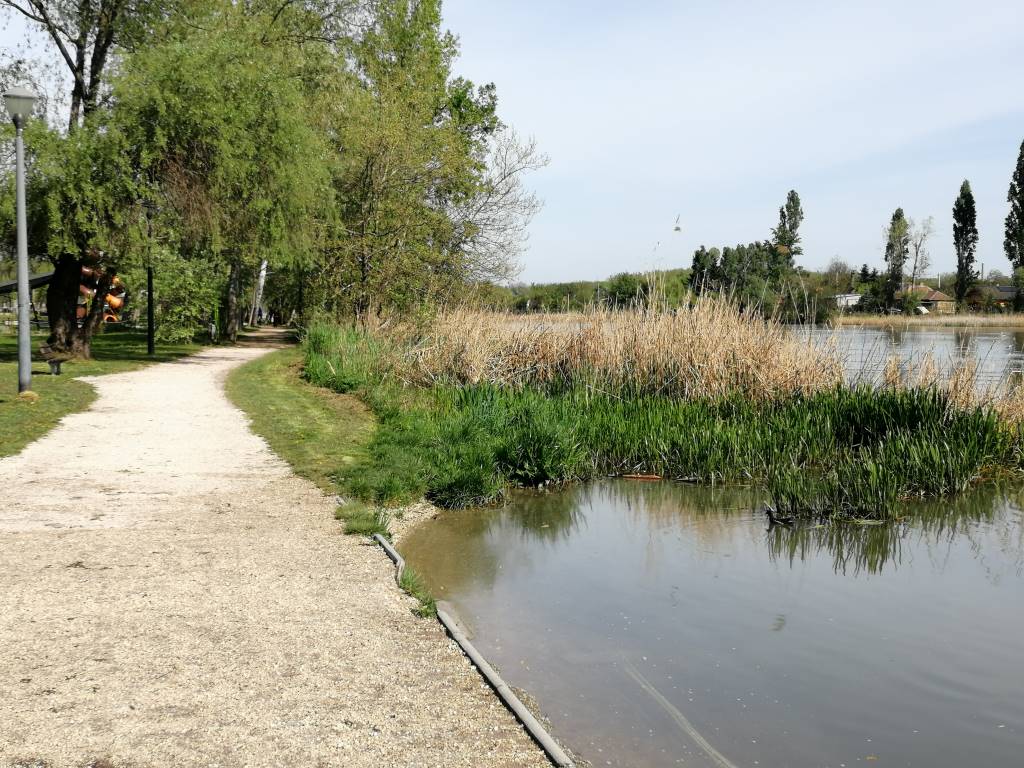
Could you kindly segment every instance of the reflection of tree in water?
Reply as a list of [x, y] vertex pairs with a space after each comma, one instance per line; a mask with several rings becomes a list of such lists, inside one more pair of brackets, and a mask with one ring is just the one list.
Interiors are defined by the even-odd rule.
[[901, 562], [904, 544], [922, 545], [936, 565], [941, 567], [944, 547], [946, 552], [958, 537], [968, 541], [977, 559], [985, 566], [986, 551], [978, 537], [977, 523], [1004, 523], [995, 532], [1001, 550], [1017, 562], [1019, 570], [1024, 559], [1024, 526], [1020, 525], [1021, 509], [1024, 504], [1024, 490], [985, 487], [954, 499], [925, 503], [908, 504], [905, 517], [894, 523], [862, 525], [850, 521], [823, 525], [771, 526], [765, 536], [770, 555], [775, 559], [786, 559], [791, 563], [827, 551], [833, 557], [833, 567], [837, 573], [880, 573], [887, 564], [897, 568]]
[[566, 539], [578, 528], [584, 517], [580, 507], [587, 503], [587, 488], [583, 486], [569, 486], [551, 491], [523, 491], [515, 493], [509, 506], [504, 509], [502, 517], [518, 524], [524, 536], [551, 542]]
[[425, 579], [435, 597], [442, 599], [449, 595], [467, 591], [470, 585], [486, 589], [494, 584], [501, 568], [523, 566], [532, 555], [531, 542], [550, 544], [567, 539], [576, 531], [584, 517], [583, 506], [586, 502], [587, 486], [570, 486], [552, 491], [515, 491], [505, 507], [446, 511], [438, 514], [435, 519], [418, 527], [402, 542], [400, 549], [404, 557]]

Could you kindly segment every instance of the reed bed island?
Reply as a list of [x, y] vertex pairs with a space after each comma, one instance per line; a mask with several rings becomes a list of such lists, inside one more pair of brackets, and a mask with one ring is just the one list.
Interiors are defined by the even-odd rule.
[[521, 316], [469, 311], [442, 314], [426, 324], [368, 332], [324, 323], [311, 326], [305, 339], [305, 377], [316, 385], [360, 396], [374, 412], [378, 424], [364, 456], [342, 470], [339, 480], [364, 505], [346, 513], [354, 530], [383, 528], [388, 508], [424, 497], [443, 507], [462, 507], [498, 503], [511, 487], [559, 484], [608, 475], [642, 475], [699, 483], [738, 482], [764, 487], [776, 515], [802, 519], [886, 520], [900, 516], [907, 502], [955, 495], [976, 484], [1017, 477], [1022, 469], [1021, 396], [1013, 390], [978, 392], [970, 364], [941, 379], [926, 359], [909, 371], [892, 364], [880, 386], [844, 383], [842, 362], [831, 345], [814, 345], [785, 326], [713, 297], [676, 311], [593, 311], [575, 314]]

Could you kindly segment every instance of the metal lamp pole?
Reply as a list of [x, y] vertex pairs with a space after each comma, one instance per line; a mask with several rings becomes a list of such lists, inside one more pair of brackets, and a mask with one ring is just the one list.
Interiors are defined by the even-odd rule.
[[3, 97], [8, 112], [16, 128], [16, 220], [17, 242], [17, 299], [18, 321], [18, 393], [29, 391], [31, 387], [31, 364], [30, 305], [27, 242], [25, 178], [23, 127], [29, 116], [37, 97], [26, 89], [18, 87], [6, 92]]
[[152, 222], [151, 218], [152, 212], [151, 207], [147, 205], [146, 210], [148, 255], [147, 262], [147, 353], [150, 357], [155, 355], [155, 322], [154, 299], [153, 252]]

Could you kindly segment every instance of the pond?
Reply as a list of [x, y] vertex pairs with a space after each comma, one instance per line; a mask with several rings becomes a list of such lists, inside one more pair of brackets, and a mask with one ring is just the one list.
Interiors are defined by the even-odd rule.
[[911, 766], [1020, 766], [1024, 749], [1024, 514], [1015, 495], [989, 489], [911, 515], [898, 525], [767, 528], [756, 490], [610, 480], [548, 493], [522, 492], [501, 509], [446, 512], [410, 533], [401, 549], [439, 599], [450, 601], [481, 651], [512, 685], [530, 692], [561, 741], [595, 766]]
[[906, 363], [918, 363], [930, 353], [940, 370], [946, 371], [965, 359], [976, 359], [979, 367], [978, 384], [984, 386], [1019, 380], [1024, 369], [1024, 328], [987, 326], [973, 327], [933, 327], [881, 328], [842, 326], [835, 329], [818, 329], [796, 332], [809, 334], [816, 343], [822, 344], [834, 339], [836, 349], [844, 363], [848, 379], [852, 381], [863, 380], [876, 383], [880, 380], [888, 359], [894, 355]]

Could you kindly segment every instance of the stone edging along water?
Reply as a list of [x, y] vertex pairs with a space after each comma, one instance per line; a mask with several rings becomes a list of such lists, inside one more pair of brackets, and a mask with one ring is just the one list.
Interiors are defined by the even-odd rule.
[[[505, 705], [514, 715], [538, 745], [542, 748], [554, 765], [560, 768], [574, 768], [573, 762], [542, 725], [531, 713], [500, 676], [489, 664], [467, 638], [454, 618], [445, 603], [439, 603], [437, 611], [438, 619], [447, 632], [473, 664]], [[380, 545], [395, 565], [396, 582], [400, 582], [405, 566], [404, 558], [396, 551], [389, 541], [379, 534], [374, 534], [371, 538]]]

